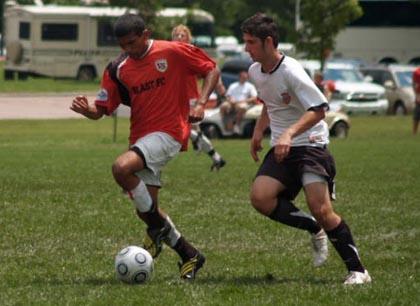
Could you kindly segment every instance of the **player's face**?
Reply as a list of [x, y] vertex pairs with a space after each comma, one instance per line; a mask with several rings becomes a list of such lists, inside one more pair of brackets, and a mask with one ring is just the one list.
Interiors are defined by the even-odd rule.
[[264, 59], [265, 55], [263, 42], [257, 37], [251, 35], [247, 33], [243, 33], [243, 38], [245, 45], [245, 51], [249, 53], [252, 59], [257, 62], [261, 62]]
[[141, 35], [135, 33], [131, 33], [124, 36], [118, 39], [120, 47], [132, 58], [137, 59], [143, 56], [148, 47], [148, 41], [149, 35], [146, 29]]

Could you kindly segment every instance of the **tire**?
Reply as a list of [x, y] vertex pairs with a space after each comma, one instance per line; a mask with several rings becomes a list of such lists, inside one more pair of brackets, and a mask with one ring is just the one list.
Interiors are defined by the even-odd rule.
[[399, 102], [400, 103], [396, 103], [394, 107], [393, 114], [397, 116], [401, 116], [406, 115], [407, 111], [403, 103]]
[[335, 123], [331, 130], [331, 135], [337, 137], [335, 138], [343, 139], [347, 137], [349, 128], [347, 124], [346, 123], [342, 121], [337, 121], [339, 122]]
[[205, 125], [200, 125], [200, 127], [202, 131], [208, 138], [213, 139], [218, 138], [222, 138], [221, 132], [219, 128], [215, 125], [213, 124], [209, 124]]
[[14, 71], [10, 70], [4, 70], [4, 80], [14, 80], [15, 76], [15, 75]]
[[84, 66], [80, 67], [78, 72], [77, 79], [81, 81], [91, 81], [95, 79], [96, 75], [94, 68], [90, 66]]
[[251, 138], [253, 134], [255, 126], [255, 122], [251, 122], [246, 124], [243, 130], [243, 138]]

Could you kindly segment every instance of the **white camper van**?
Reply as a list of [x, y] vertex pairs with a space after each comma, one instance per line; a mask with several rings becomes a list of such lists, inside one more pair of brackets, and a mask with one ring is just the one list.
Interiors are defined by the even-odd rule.
[[[4, 30], [7, 54], [4, 69], [5, 80], [14, 79], [17, 73], [18, 79], [25, 79], [29, 75], [39, 75], [60, 78], [76, 78], [82, 80], [90, 80], [101, 75], [104, 68], [111, 59], [115, 58], [121, 50], [113, 34], [112, 24], [115, 19], [127, 12], [127, 8], [93, 7], [45, 5], [15, 5], [6, 8], [4, 16]], [[165, 17], [185, 17], [192, 14], [194, 19], [194, 23], [201, 25], [201, 29], [208, 29], [211, 33], [214, 20], [213, 15], [201, 10], [190, 10], [179, 8], [168, 8], [158, 11], [158, 15]], [[202, 35], [206, 33], [196, 33]]]

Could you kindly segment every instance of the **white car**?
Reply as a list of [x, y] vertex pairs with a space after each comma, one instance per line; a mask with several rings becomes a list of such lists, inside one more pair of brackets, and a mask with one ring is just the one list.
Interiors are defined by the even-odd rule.
[[[263, 107], [263, 104], [258, 104], [248, 109], [240, 125], [240, 135], [234, 135], [233, 131], [227, 130], [221, 117], [219, 108], [206, 109], [205, 113], [205, 117], [200, 124], [202, 131], [210, 138], [220, 138], [236, 136], [244, 138], [250, 138], [252, 136], [256, 121], [260, 115]], [[350, 120], [346, 114], [339, 112], [328, 111], [325, 120], [329, 126], [330, 135], [339, 138], [343, 138], [347, 137], [350, 126]], [[269, 133], [269, 129], [265, 132]]]
[[[323, 73], [325, 82], [330, 80], [334, 82], [335, 87], [330, 104], [331, 111], [341, 111], [350, 114], [356, 114], [360, 113], [371, 114], [385, 114], [388, 108], [389, 103], [386, 98], [384, 86], [373, 84], [365, 80], [361, 73], [352, 64], [338, 63], [327, 63]], [[320, 69], [320, 65], [318, 61], [301, 61], [301, 64], [312, 78], [315, 72]]]

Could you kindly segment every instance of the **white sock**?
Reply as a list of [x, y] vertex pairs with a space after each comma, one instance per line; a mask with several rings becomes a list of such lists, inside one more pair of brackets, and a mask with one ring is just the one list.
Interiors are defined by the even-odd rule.
[[130, 197], [132, 200], [135, 207], [136, 208], [142, 213], [150, 211], [153, 205], [153, 202], [151, 197], [144, 182], [140, 181], [138, 185], [132, 190], [129, 193]]

